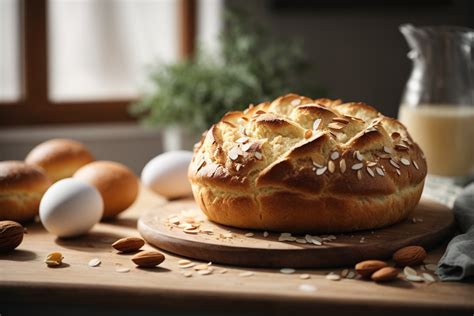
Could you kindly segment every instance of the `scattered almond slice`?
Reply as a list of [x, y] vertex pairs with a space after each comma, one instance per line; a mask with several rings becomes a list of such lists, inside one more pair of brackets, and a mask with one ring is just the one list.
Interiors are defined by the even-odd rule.
[[182, 275], [187, 278], [192, 277], [193, 273], [190, 271], [184, 271], [183, 270]]
[[310, 275], [308, 274], [302, 274], [298, 277], [301, 279], [310, 279]]
[[263, 237], [265, 238], [269, 236], [269, 233], [266, 231], [263, 232]]
[[291, 268], [284, 268], [280, 269], [280, 272], [284, 274], [293, 274], [295, 271], [295, 269]]
[[96, 267], [100, 265], [101, 264], [101, 260], [98, 258], [94, 258], [90, 260], [88, 264], [91, 267]]
[[178, 261], [179, 266], [180, 265], [183, 265], [191, 263], [191, 261], [186, 259], [182, 259]]
[[340, 275], [336, 274], [332, 272], [326, 275], [326, 279], [334, 281], [339, 281], [341, 279]]
[[209, 269], [209, 265], [207, 264], [200, 264], [195, 266], [194, 265], [194, 270], [205, 270]]
[[130, 272], [130, 268], [126, 267], [123, 267], [119, 266], [117, 267], [116, 267], [115, 271], [119, 273], [126, 273]]
[[191, 262], [187, 264], [179, 264], [179, 268], [183, 269], [187, 269], [195, 266], [195, 263]]
[[207, 275], [212, 274], [212, 269], [208, 269], [204, 270], [201, 270], [197, 271], [197, 274], [202, 275]]
[[436, 281], [434, 277], [430, 274], [425, 272], [426, 273], [422, 273], [422, 277], [423, 277], [425, 281], [430, 282], [434, 282]]
[[346, 278], [349, 272], [349, 269], [343, 269], [341, 273], [341, 277]]
[[249, 277], [254, 275], [254, 272], [248, 271], [243, 272], [239, 273], [239, 277]]
[[248, 233], [247, 233], [243, 236], [248, 237], [253, 237], [254, 235], [254, 233], [250, 232]]
[[403, 270], [403, 271], [406, 276], [411, 276], [409, 275], [416, 276], [418, 275], [416, 271], [412, 268], [408, 266], [406, 266]]
[[417, 275], [406, 275], [406, 279], [413, 282], [423, 282], [424, 280], [423, 278]]
[[437, 265], [435, 264], [425, 264], [425, 268], [430, 271], [436, 271], [437, 269]]

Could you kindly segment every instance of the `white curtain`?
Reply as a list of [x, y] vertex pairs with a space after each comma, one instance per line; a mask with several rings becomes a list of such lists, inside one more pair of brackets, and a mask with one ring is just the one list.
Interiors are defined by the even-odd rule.
[[[178, 25], [178, 0], [50, 0], [48, 4], [49, 34], [49, 75], [50, 97], [54, 101], [114, 99], [136, 97], [144, 87], [149, 66], [157, 62], [172, 62], [178, 58]], [[200, 0], [198, 4], [198, 41], [211, 50], [217, 49], [216, 39], [221, 25], [222, 0]]]

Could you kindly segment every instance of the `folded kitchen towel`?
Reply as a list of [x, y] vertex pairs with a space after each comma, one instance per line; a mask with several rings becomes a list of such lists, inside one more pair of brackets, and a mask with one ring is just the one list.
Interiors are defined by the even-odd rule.
[[461, 233], [452, 239], [447, 248], [445, 253], [438, 264], [437, 274], [442, 281], [457, 281], [466, 279], [474, 276], [474, 183], [471, 183], [459, 194], [454, 203], [453, 211], [455, 219]]

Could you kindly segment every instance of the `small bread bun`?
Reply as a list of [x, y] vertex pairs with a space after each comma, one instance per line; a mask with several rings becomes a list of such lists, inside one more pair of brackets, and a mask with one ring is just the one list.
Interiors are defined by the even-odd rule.
[[395, 119], [384, 116], [374, 108], [362, 102], [344, 103], [340, 100], [313, 99], [293, 94], [289, 94], [272, 101], [249, 107], [244, 112], [229, 112], [205, 133], [201, 142], [196, 145], [192, 162], [189, 169], [189, 175], [195, 199], [208, 218], [221, 224], [247, 229], [256, 229], [296, 233], [336, 233], [379, 228], [399, 222], [408, 217], [420, 199], [427, 170], [426, 161], [421, 149], [411, 138], [405, 126]]
[[38, 166], [44, 169], [49, 178], [54, 182], [64, 178], [70, 177], [81, 167], [93, 161], [94, 159], [92, 155], [84, 145], [76, 141], [68, 139], [51, 139], [36, 146], [27, 156], [25, 160], [26, 163]]
[[84, 166], [75, 172], [73, 177], [87, 182], [96, 187], [102, 196], [104, 203], [104, 207], [103, 218], [109, 218], [115, 216], [129, 207], [135, 201], [138, 194], [138, 179], [130, 169], [120, 163], [109, 161], [97, 161]]
[[33, 219], [38, 213], [39, 204], [42, 197], [45, 192], [52, 183], [41, 168], [26, 164], [20, 161], [4, 161], [0, 163], [0, 220], [10, 220], [23, 222]]

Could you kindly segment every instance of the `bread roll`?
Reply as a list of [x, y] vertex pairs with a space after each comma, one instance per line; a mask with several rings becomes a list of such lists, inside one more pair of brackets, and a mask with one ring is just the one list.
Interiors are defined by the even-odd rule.
[[372, 107], [364, 103], [343, 103], [339, 100], [315, 99], [289, 94], [273, 101], [250, 107], [242, 112], [230, 112], [208, 130], [196, 147], [188, 173], [196, 201], [209, 219], [221, 224], [247, 229], [255, 229], [299, 233], [336, 233], [379, 228], [396, 223], [406, 218], [418, 203], [422, 191], [427, 168], [423, 153], [399, 121], [382, 115]]
[[10, 220], [24, 222], [32, 219], [38, 214], [39, 204], [42, 197], [45, 192], [52, 183], [45, 174], [43, 170], [34, 166], [26, 164], [20, 161], [4, 161], [0, 163], [0, 220]]
[[135, 201], [138, 194], [138, 179], [130, 169], [120, 163], [109, 161], [96, 161], [80, 168], [74, 175], [75, 178], [85, 181], [96, 187], [102, 196], [104, 203], [104, 207], [103, 218], [109, 218], [115, 216], [129, 207]]
[[93, 156], [84, 145], [76, 141], [68, 139], [52, 139], [37, 145], [27, 156], [25, 160], [28, 164], [32, 164], [40, 167], [44, 169], [50, 179], [54, 182], [58, 180], [72, 176], [76, 170], [94, 160]]

